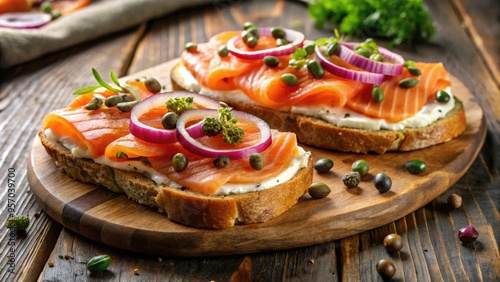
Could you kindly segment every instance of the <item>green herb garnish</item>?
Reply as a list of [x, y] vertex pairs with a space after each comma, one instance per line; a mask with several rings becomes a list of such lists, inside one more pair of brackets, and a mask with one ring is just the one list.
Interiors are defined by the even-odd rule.
[[226, 105], [222, 105], [225, 107], [218, 109], [219, 116], [217, 120], [217, 118], [209, 117], [205, 118], [205, 121], [202, 127], [203, 132], [209, 136], [214, 136], [221, 132], [222, 132], [223, 141], [229, 144], [235, 144], [242, 141], [244, 133], [243, 129], [242, 129], [236, 125], [238, 120], [232, 115], [232, 108]]
[[166, 103], [166, 108], [170, 111], [168, 112], [173, 112], [179, 116], [186, 111], [189, 110], [197, 108], [193, 103], [194, 98], [191, 96], [187, 97], [183, 97], [183, 98], [176, 97], [168, 99]]
[[314, 0], [309, 6], [309, 13], [315, 22], [316, 28], [324, 28], [325, 22], [329, 22], [334, 25], [338, 25], [341, 33], [356, 36], [364, 35], [368, 37], [376, 37], [391, 39], [390, 45], [396, 46], [405, 43], [411, 44], [428, 41], [432, 37], [435, 32], [435, 28], [433, 24], [432, 18], [422, 0], [411, 0], [405, 1], [383, 0], [378, 1], [366, 0]]
[[[92, 68], [92, 72], [95, 78], [99, 85], [89, 86], [79, 89], [73, 92], [74, 95], [79, 95], [89, 93], [101, 87], [103, 87], [109, 90], [117, 93], [121, 92], [125, 92], [120, 89], [113, 87], [104, 81], [101, 76], [97, 71], [96, 69]], [[111, 71], [111, 78], [115, 84], [119, 87], [121, 87], [116, 76], [113, 71], [112, 73]]]

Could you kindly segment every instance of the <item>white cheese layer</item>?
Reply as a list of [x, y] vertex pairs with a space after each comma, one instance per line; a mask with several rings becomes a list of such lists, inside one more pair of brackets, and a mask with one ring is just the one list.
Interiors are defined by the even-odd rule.
[[[368, 117], [347, 108], [332, 107], [325, 105], [319, 107], [315, 106], [293, 106], [288, 110], [292, 113], [321, 119], [336, 126], [369, 130], [401, 130], [407, 128], [417, 128], [426, 126], [441, 118], [445, 117], [447, 113], [453, 109], [455, 105], [455, 101], [451, 92], [451, 88], [444, 89], [452, 97], [448, 103], [440, 103], [434, 100], [428, 103], [414, 116], [396, 123], [387, 122], [387, 120]], [[176, 76], [183, 79], [183, 85], [188, 90], [209, 96], [218, 100], [223, 100], [228, 102], [255, 103], [240, 90], [224, 91], [218, 91], [212, 90], [201, 85], [199, 83], [184, 66], [180, 66], [175, 69], [177, 73]]]
[[[118, 169], [129, 171], [133, 171], [145, 175], [149, 177], [158, 184], [164, 184], [170, 187], [180, 189], [182, 186], [172, 181], [162, 174], [138, 160], [132, 160], [119, 162], [113, 161], [103, 155], [97, 158], [93, 159], [90, 151], [86, 148], [79, 147], [71, 138], [66, 137], [62, 137], [54, 133], [51, 129], [47, 128], [43, 132], [51, 142], [61, 144], [70, 151], [72, 155], [78, 158], [85, 158], [92, 159], [97, 163]], [[260, 183], [247, 183], [243, 184], [235, 183], [227, 183], [218, 189], [215, 195], [221, 195], [240, 194], [265, 190], [276, 186], [286, 182], [293, 178], [296, 173], [302, 168], [307, 167], [310, 154], [310, 152], [306, 152], [303, 148], [299, 147], [299, 153], [294, 159], [288, 168], [283, 172], [277, 176]]]

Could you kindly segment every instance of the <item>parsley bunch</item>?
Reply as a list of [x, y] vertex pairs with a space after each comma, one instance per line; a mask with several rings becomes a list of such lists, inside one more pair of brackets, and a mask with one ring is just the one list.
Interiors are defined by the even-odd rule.
[[385, 0], [337, 0], [333, 1], [329, 0], [314, 0], [309, 6], [309, 13], [315, 22], [316, 28], [323, 28], [326, 21], [334, 25], [338, 25], [340, 32], [347, 35], [386, 38], [390, 40], [390, 44], [396, 46], [405, 43], [411, 44], [428, 41], [434, 35], [435, 31], [431, 16], [421, 0], [407, 0], [403, 1]]

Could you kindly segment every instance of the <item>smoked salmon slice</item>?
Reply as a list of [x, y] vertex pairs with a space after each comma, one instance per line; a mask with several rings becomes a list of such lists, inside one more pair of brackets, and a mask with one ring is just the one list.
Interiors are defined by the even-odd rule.
[[[371, 117], [384, 119], [390, 122], [399, 122], [414, 115], [421, 110], [428, 101], [434, 99], [437, 92], [445, 89], [451, 85], [448, 75], [444, 67], [441, 63], [416, 63], [416, 67], [420, 69], [422, 73], [419, 77], [412, 76], [405, 67], [403, 73], [399, 76], [391, 77], [383, 82], [380, 87], [384, 95], [383, 101], [379, 103], [373, 101], [371, 97], [371, 92], [373, 87], [365, 89], [347, 102], [347, 107]], [[399, 86], [399, 82], [406, 78], [417, 78], [419, 81], [416, 86], [409, 88], [403, 88]]]

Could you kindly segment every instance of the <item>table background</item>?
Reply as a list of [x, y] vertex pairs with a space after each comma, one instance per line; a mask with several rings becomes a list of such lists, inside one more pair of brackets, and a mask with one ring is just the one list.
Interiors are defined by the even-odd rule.
[[[424, 207], [387, 225], [340, 240], [291, 250], [225, 257], [184, 258], [149, 256], [116, 249], [89, 240], [69, 231], [48, 217], [36, 203], [27, 181], [26, 167], [29, 150], [45, 114], [51, 110], [63, 107], [74, 97], [68, 93], [93, 83], [90, 69], [95, 66], [102, 74], [114, 71], [121, 76], [138, 72], [178, 57], [186, 41], [203, 42], [216, 33], [224, 30], [239, 29], [244, 21], [253, 21], [259, 26], [283, 26], [298, 29], [314, 39], [331, 35], [331, 30], [317, 30], [307, 15], [307, 5], [296, 1], [218, 1], [197, 9], [187, 9], [114, 34], [51, 54], [31, 62], [1, 71], [0, 90], [0, 169], [2, 208], [0, 222], [3, 226], [9, 214], [5, 208], [8, 200], [7, 181], [9, 168], [15, 170], [16, 192], [16, 213], [30, 215], [31, 223], [26, 234], [17, 238], [15, 246], [15, 275], [8, 272], [8, 260], [11, 250], [7, 228], [0, 232], [0, 256], [3, 260], [0, 266], [0, 281], [85, 281], [89, 279], [97, 281], [176, 281], [180, 280], [209, 281], [249, 280], [260, 281], [282, 280], [301, 281], [380, 281], [375, 269], [376, 262], [382, 258], [390, 258], [396, 265], [395, 281], [500, 281], [500, 258], [498, 247], [500, 240], [500, 107], [499, 43], [500, 31], [498, 0], [425, 0], [435, 21], [437, 32], [431, 42], [413, 47], [403, 46], [395, 49], [406, 58], [421, 61], [442, 61], [450, 73], [457, 77], [473, 92], [484, 111], [488, 132], [484, 146], [468, 172], [446, 192]], [[112, 263], [106, 272], [96, 276], [90, 275], [85, 269], [85, 264], [92, 256], [104, 253], [111, 255]], [[402, 236], [405, 246], [400, 254], [389, 255], [382, 246], [384, 236], [395, 231]], [[472, 225], [479, 231], [480, 237], [474, 244], [464, 245], [456, 239], [458, 230], [465, 225]], [[465, 202], [461, 208], [450, 213], [443, 204], [450, 193], [460, 194]], [[134, 275], [134, 269], [138, 269], [139, 275]]]

